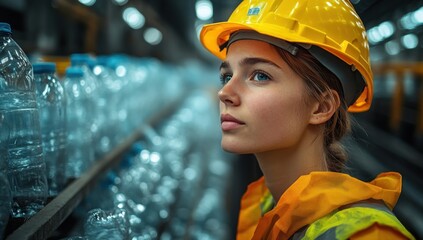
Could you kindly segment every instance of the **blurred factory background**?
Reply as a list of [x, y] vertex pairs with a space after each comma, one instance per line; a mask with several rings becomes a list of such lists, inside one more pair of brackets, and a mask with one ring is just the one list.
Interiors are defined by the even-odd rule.
[[[59, 75], [63, 74], [65, 69], [69, 64], [69, 56], [74, 53], [89, 53], [95, 56], [121, 54], [139, 58], [147, 57], [157, 59], [164, 63], [177, 66], [192, 66], [202, 73], [192, 83], [214, 90], [219, 87], [218, 74], [218, 61], [210, 54], [205, 51], [198, 40], [198, 34], [203, 24], [225, 20], [241, 0], [78, 0], [0, 0], [0, 22], [9, 22], [13, 27], [13, 37], [30, 57], [46, 59], [57, 63]], [[354, 123], [353, 134], [346, 141], [350, 155], [350, 174], [369, 181], [382, 171], [399, 171], [403, 177], [403, 191], [395, 212], [408, 229], [419, 239], [423, 239], [423, 179], [419, 177], [423, 172], [423, 0], [351, 0], [366, 27], [370, 44], [372, 65], [375, 78], [374, 83], [375, 96], [372, 108], [369, 112], [353, 115]], [[225, 195], [227, 207], [229, 232], [226, 236], [232, 236], [238, 208], [238, 201], [247, 183], [259, 177], [260, 173], [252, 156], [230, 156], [230, 173], [226, 183], [230, 194]]]

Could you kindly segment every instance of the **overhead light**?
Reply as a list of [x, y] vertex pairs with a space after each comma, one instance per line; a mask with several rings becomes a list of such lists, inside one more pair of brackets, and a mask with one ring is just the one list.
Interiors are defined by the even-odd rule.
[[368, 30], [367, 34], [369, 39], [369, 42], [372, 44], [376, 44], [390, 37], [394, 34], [395, 30], [395, 27], [391, 21], [385, 21], [374, 27]]
[[400, 24], [404, 29], [411, 30], [423, 24], [423, 7], [421, 7], [415, 11], [407, 13], [402, 17], [399, 19]]
[[79, 0], [80, 3], [87, 6], [91, 6], [95, 4], [96, 0]]
[[406, 29], [410, 30], [415, 28], [418, 25], [413, 21], [412, 14], [413, 13], [409, 13], [400, 18], [400, 23], [403, 28]]
[[386, 43], [385, 44], [385, 51], [390, 55], [397, 55], [400, 51], [400, 47], [398, 43], [396, 41], [392, 40]]
[[123, 16], [122, 14], [123, 19], [131, 28], [135, 29], [139, 29], [143, 27], [145, 23], [145, 18], [136, 8], [132, 7], [127, 7], [123, 12]]
[[420, 8], [413, 13], [413, 18], [418, 24], [422, 24], [423, 22], [423, 7]]
[[208, 0], [198, 0], [195, 5], [196, 12], [197, 18], [204, 21], [209, 20], [213, 17], [213, 8], [212, 3]]
[[162, 33], [156, 28], [147, 28], [144, 33], [144, 37], [145, 41], [152, 45], [156, 45], [160, 43], [162, 40]]
[[378, 30], [381, 34], [384, 39], [388, 38], [393, 35], [394, 31], [395, 33], [395, 28], [392, 22], [390, 21], [384, 21], [386, 22], [382, 22], [378, 27]]
[[377, 28], [378, 27], [374, 27], [370, 29], [369, 28], [367, 35], [368, 35], [368, 39], [371, 44], [376, 44], [381, 41], [383, 40], [383, 38], [379, 32]]
[[128, 0], [112, 0], [113, 2], [114, 3], [120, 6], [122, 6], [128, 2]]
[[401, 38], [401, 42], [403, 46], [407, 49], [413, 49], [417, 47], [419, 42], [418, 37], [414, 34], [407, 34], [402, 37]]

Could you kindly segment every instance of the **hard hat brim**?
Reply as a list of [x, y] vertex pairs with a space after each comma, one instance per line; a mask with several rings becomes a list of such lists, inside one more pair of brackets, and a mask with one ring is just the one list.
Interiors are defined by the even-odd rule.
[[[291, 33], [288, 31], [283, 31], [283, 38], [280, 36], [275, 36], [275, 32], [278, 32], [278, 35], [281, 35], [281, 29], [274, 29], [274, 27], [270, 26], [263, 27], [263, 23], [257, 24], [252, 23], [246, 24], [227, 22], [219, 22], [205, 25], [200, 33], [200, 41], [207, 50], [221, 60], [226, 59], [226, 49], [221, 50], [220, 46], [229, 40], [230, 35], [234, 32], [242, 30], [252, 30], [267, 35], [278, 37], [289, 42], [312, 44], [320, 47], [332, 53], [336, 52], [337, 56], [346, 62], [351, 64], [353, 61], [349, 56], [342, 52], [321, 44], [322, 41], [318, 40], [314, 41], [309, 38], [302, 38], [296, 34]], [[366, 111], [370, 108], [373, 88], [371, 81], [366, 81], [367, 85], [364, 90], [355, 103], [348, 108], [348, 111], [353, 112], [361, 112]], [[362, 66], [358, 65], [356, 67], [362, 70], [361, 73], [369, 72]], [[362, 76], [368, 80], [373, 77], [364, 75]]]

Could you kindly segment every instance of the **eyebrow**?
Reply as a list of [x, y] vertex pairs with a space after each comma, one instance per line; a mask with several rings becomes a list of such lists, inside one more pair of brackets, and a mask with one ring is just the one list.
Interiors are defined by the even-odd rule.
[[[243, 58], [239, 64], [241, 66], [249, 65], [250, 66], [257, 64], [266, 64], [279, 68], [282, 68], [273, 62], [266, 59], [260, 58]], [[225, 69], [230, 68], [229, 62], [225, 61], [221, 63], [220, 68], [221, 69]]]
[[223, 61], [225, 62], [222, 62], [219, 68], [220, 70], [224, 69], [228, 69], [229, 67], [229, 63], [227, 61]]

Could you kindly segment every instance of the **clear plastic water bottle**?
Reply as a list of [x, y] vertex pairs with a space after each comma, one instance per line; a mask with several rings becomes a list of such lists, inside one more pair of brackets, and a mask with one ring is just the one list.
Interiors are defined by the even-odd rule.
[[105, 153], [102, 149], [102, 137], [105, 131], [104, 127], [106, 120], [107, 122], [105, 109], [109, 106], [106, 105], [106, 97], [104, 94], [104, 89], [100, 83], [96, 75], [94, 74], [92, 69], [95, 65], [95, 59], [91, 55], [82, 53], [80, 54], [70, 54], [71, 66], [72, 66], [81, 68], [83, 72], [87, 90], [92, 97], [93, 104], [91, 110], [93, 114], [93, 118], [91, 124], [91, 129], [90, 129], [92, 133], [94, 150], [96, 159], [102, 157]]
[[11, 186], [13, 200], [12, 209], [12, 213], [13, 217], [30, 217], [43, 207], [45, 203], [47, 195], [47, 190], [46, 169], [41, 142], [39, 115], [36, 99], [32, 65], [23, 51], [11, 36], [11, 28], [9, 24], [5, 23], [0, 23], [0, 119], [3, 119], [3, 125], [8, 127], [9, 131], [9, 138], [7, 146], [8, 158], [8, 179]]
[[[121, 141], [127, 137], [123, 129], [127, 127], [126, 126], [127, 111], [126, 104], [128, 94], [125, 91], [125, 79], [121, 77], [122, 72], [125, 72], [125, 68], [123, 66], [119, 68], [118, 61], [115, 57], [111, 56], [106, 59], [103, 63], [108, 72], [109, 77], [105, 78], [101, 78], [106, 88], [106, 93], [109, 97], [110, 101], [108, 105], [108, 120], [117, 126], [108, 134], [111, 134], [111, 142], [115, 145], [121, 144]], [[116, 70], [120, 68], [120, 71]]]
[[2, 237], [5, 229], [9, 218], [11, 207], [11, 199], [10, 186], [7, 177], [8, 154], [7, 147], [8, 142], [9, 138], [9, 129], [7, 125], [6, 127], [3, 117], [5, 116], [0, 115], [0, 130], [1, 128], [0, 135], [0, 240]]
[[67, 144], [67, 151], [68, 155], [65, 173], [67, 179], [71, 180], [79, 177], [91, 166], [94, 161], [94, 149], [92, 146], [93, 139], [91, 129], [93, 118], [93, 106], [91, 92], [86, 87], [86, 82], [84, 78], [83, 70], [79, 67], [68, 67], [64, 79], [64, 87], [67, 98], [67, 129], [68, 133]]
[[33, 64], [34, 74], [34, 78], [36, 85], [37, 102], [39, 110], [43, 149], [44, 153], [47, 170], [47, 177], [49, 189], [49, 196], [54, 197], [65, 187], [65, 165], [67, 156], [66, 149], [67, 138], [66, 119], [66, 110], [67, 106], [66, 97], [63, 86], [56, 75], [56, 67], [55, 63], [45, 62]]
[[116, 146], [118, 142], [119, 125], [118, 124], [118, 115], [117, 113], [121, 106], [121, 100], [119, 99], [120, 83], [116, 81], [114, 73], [111, 69], [107, 67], [108, 57], [106, 56], [98, 56], [92, 67], [92, 71], [98, 81], [100, 91], [101, 95], [98, 100], [100, 112], [102, 121], [98, 121], [101, 123], [100, 134], [101, 138], [97, 147], [97, 152], [100, 156], [105, 154], [111, 150], [113, 146]]
[[118, 95], [117, 96], [118, 101], [114, 104], [118, 104], [114, 106], [115, 112], [113, 113], [117, 121], [117, 126], [119, 126], [119, 131], [115, 134], [117, 134], [116, 141], [119, 145], [121, 141], [127, 137], [128, 137], [131, 132], [131, 129], [128, 123], [128, 105], [130, 98], [130, 92], [128, 92], [129, 87], [128, 82], [129, 84], [128, 70], [125, 65], [122, 59], [118, 56], [114, 56], [109, 58], [107, 62], [107, 66], [113, 73], [113, 77], [114, 77], [112, 85], [108, 86], [113, 93]]
[[6, 115], [1, 111], [3, 111], [0, 107], [0, 130], [1, 128], [0, 135], [0, 170], [3, 174], [7, 174], [8, 164], [8, 148], [10, 132], [10, 127], [6, 121], [5, 123], [6, 118], [5, 120]]

